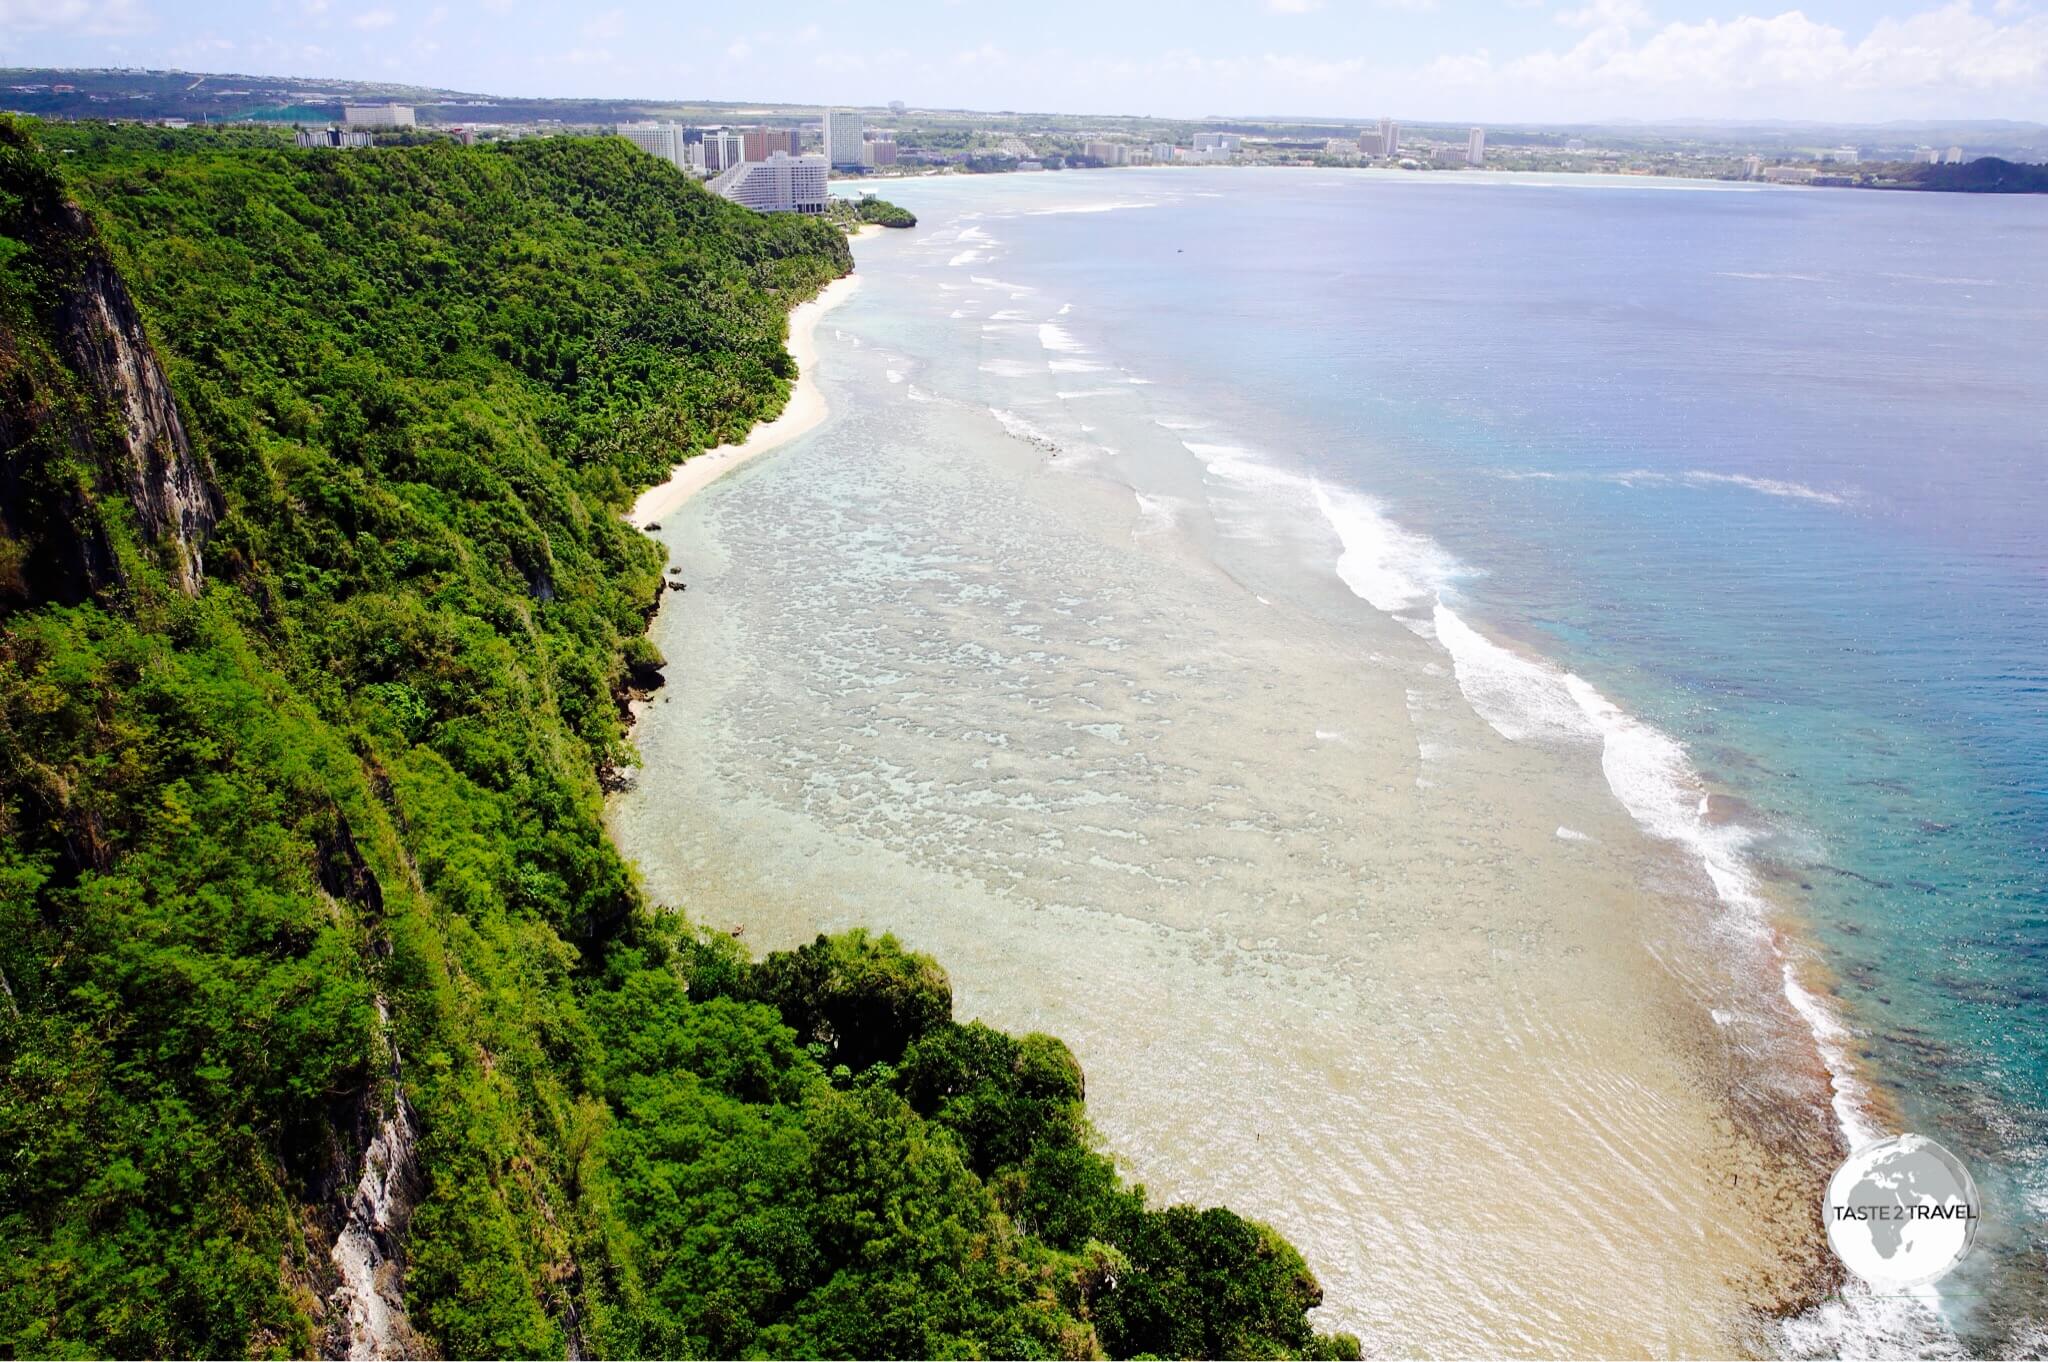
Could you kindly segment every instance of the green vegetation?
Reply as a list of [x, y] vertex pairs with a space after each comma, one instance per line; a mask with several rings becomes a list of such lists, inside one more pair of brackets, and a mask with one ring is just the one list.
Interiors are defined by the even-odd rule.
[[1879, 186], [1941, 192], [1984, 193], [2048, 193], [2048, 166], [2021, 164], [1994, 157], [1982, 157], [1962, 164], [1916, 164], [1893, 168], [1898, 183]]
[[827, 219], [850, 234], [868, 223], [897, 228], [915, 227], [917, 219], [909, 210], [870, 196], [859, 197], [833, 196], [827, 202]]
[[953, 1022], [949, 984], [936, 963], [856, 932], [759, 961], [650, 904], [602, 831], [600, 771], [630, 760], [618, 698], [659, 659], [642, 635], [663, 561], [618, 513], [677, 458], [738, 435], [784, 400], [786, 309], [851, 266], [843, 236], [828, 224], [727, 205], [616, 138], [314, 153], [157, 129], [49, 128], [61, 159], [0, 118], [0, 1153], [0, 1354], [308, 1355], [343, 1339], [332, 1254], [370, 1137], [402, 1114], [419, 1135], [398, 1218], [403, 1298], [419, 1347], [468, 1355], [1349, 1355], [1356, 1340], [1315, 1336], [1304, 1317], [1320, 1293], [1297, 1253], [1228, 1210], [1150, 1209], [1092, 1146], [1078, 1066], [1059, 1041]]
[[916, 226], [917, 218], [910, 211], [897, 205], [878, 198], [862, 198], [856, 202], [856, 212], [860, 222], [876, 224], [892, 228], [908, 228]]

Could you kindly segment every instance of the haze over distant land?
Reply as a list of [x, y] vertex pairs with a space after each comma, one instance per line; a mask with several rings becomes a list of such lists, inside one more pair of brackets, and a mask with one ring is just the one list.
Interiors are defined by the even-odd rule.
[[1851, 121], [2048, 117], [2048, 4], [2041, 0], [1607, 0], [1206, 0], [1102, 5], [1046, 0], [1026, 12], [996, 13], [979, 6], [925, 5], [880, 21], [826, 0], [797, 0], [736, 31], [723, 14], [641, 1], [607, 7], [563, 4], [275, 6], [267, 0], [79, 0], [53, 5], [0, 4], [0, 64], [230, 69], [272, 76], [347, 71], [410, 83], [561, 97], [649, 97], [871, 103], [897, 98], [924, 106], [1066, 110], [1184, 117], [1256, 109], [1312, 109], [1353, 118], [1395, 108], [1412, 118], [1537, 121], [1781, 118]]
[[[338, 118], [345, 104], [394, 100], [415, 107], [422, 126], [552, 125], [581, 131], [646, 118], [718, 123], [733, 120], [816, 124], [817, 102], [647, 98], [645, 92], [619, 91], [597, 98], [527, 97], [371, 79], [280, 77], [241, 72], [94, 68], [0, 67], [0, 109], [53, 119], [183, 119], [198, 123], [266, 122], [278, 125]], [[1613, 156], [1691, 155], [1695, 162], [1659, 173], [1717, 174], [1698, 157], [1758, 155], [1800, 158], [1847, 142], [1878, 158], [1910, 159], [1914, 148], [1962, 145], [1970, 154], [2036, 163], [2048, 161], [2048, 124], [2004, 119], [1923, 119], [1867, 123], [1796, 120], [1586, 121], [1488, 124], [1490, 167], [1532, 169], [1613, 169]], [[1101, 131], [1143, 141], [1185, 139], [1204, 121], [1261, 138], [1272, 154], [1283, 157], [1374, 125], [1376, 119], [1307, 114], [1218, 113], [1194, 119], [910, 106], [901, 114], [870, 103], [864, 107], [882, 124], [908, 124], [950, 147], [996, 146], [1004, 134], [1028, 133], [1049, 150]], [[1514, 152], [1562, 148], [1576, 139], [1613, 154], [1604, 162], [1518, 164]], [[1403, 127], [1416, 138], [1448, 137], [1463, 146], [1468, 119], [1404, 120]]]

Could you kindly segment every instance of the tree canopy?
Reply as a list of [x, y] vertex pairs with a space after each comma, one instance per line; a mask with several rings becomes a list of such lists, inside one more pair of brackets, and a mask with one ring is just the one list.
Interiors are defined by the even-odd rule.
[[[414, 1116], [420, 1185], [403, 1246], [402, 1296], [420, 1346], [449, 1355], [1356, 1355], [1356, 1340], [1316, 1336], [1305, 1317], [1321, 1293], [1296, 1252], [1227, 1210], [1153, 1209], [1094, 1146], [1077, 1063], [1058, 1041], [955, 1022], [943, 969], [888, 938], [852, 933], [758, 960], [645, 896], [603, 831], [601, 770], [632, 760], [620, 705], [630, 668], [659, 664], [643, 636], [663, 562], [620, 512], [675, 462], [775, 413], [787, 394], [786, 310], [852, 265], [829, 224], [738, 209], [615, 138], [301, 152], [257, 137], [0, 124], [0, 895], [0, 1350], [15, 1355], [304, 1355], [335, 1346], [333, 1244], [371, 1132], [402, 1109]], [[71, 342], [82, 309], [134, 307], [217, 504], [196, 589], [176, 576], [145, 506], [165, 451], [137, 449], [121, 400], [137, 383], [87, 372]], [[50, 544], [102, 545], [112, 564], [57, 589], [23, 565]]]

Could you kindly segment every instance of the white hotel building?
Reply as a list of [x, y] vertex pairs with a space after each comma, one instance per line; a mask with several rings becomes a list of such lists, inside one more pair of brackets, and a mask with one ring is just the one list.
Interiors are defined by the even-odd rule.
[[674, 123], [646, 122], [620, 125], [617, 130], [618, 134], [643, 150], [680, 168], [685, 168], [684, 142], [682, 129]]
[[745, 160], [743, 135], [738, 129], [726, 127], [711, 127], [701, 130], [701, 140], [693, 146], [693, 151], [702, 170], [707, 174], [716, 175], [737, 166]]
[[822, 115], [822, 129], [825, 155], [832, 167], [858, 167], [864, 164], [864, 132], [861, 116], [857, 111], [828, 109]]
[[793, 156], [777, 149], [763, 161], [740, 162], [711, 180], [707, 187], [730, 200], [760, 212], [794, 212], [815, 215], [825, 212], [829, 169], [825, 155]]
[[357, 127], [416, 127], [416, 116], [414, 107], [390, 103], [388, 104], [359, 106], [344, 105], [343, 125]]

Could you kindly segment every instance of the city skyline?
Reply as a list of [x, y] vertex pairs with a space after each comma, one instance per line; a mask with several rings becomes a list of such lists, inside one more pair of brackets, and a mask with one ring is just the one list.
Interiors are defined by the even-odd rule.
[[1367, 118], [1398, 107], [1412, 120], [1552, 122], [1750, 118], [1880, 122], [1916, 118], [2048, 119], [2048, 0], [1812, 0], [1361, 0], [1231, 0], [1194, 7], [1139, 4], [1104, 11], [1061, 0], [1006, 13], [930, 0], [877, 15], [831, 0], [789, 4], [772, 23], [731, 23], [643, 3], [590, 8], [489, 0], [474, 8], [377, 4], [345, 9], [322, 0], [288, 10], [259, 0], [70, 0], [49, 6], [0, 0], [0, 63], [19, 66], [134, 66], [401, 82], [514, 96], [796, 101], [869, 106], [897, 98], [921, 106], [1187, 117], [1260, 114]]

